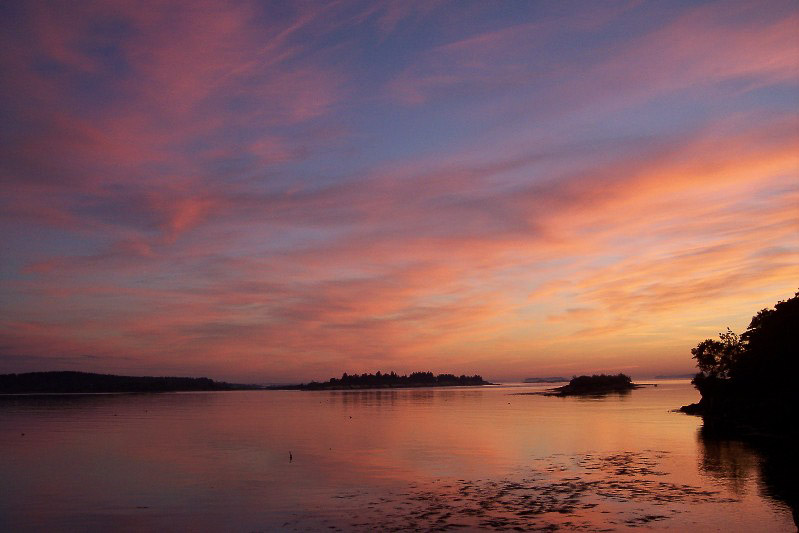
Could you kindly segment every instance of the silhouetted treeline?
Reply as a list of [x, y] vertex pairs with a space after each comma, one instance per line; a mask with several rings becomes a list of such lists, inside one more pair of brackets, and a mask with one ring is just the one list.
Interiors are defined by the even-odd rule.
[[798, 433], [796, 421], [799, 417], [799, 389], [796, 382], [799, 377], [799, 291], [794, 297], [777, 303], [773, 309], [763, 309], [753, 317], [748, 328], [740, 336], [728, 329], [719, 335], [719, 340], [705, 339], [691, 351], [700, 371], [692, 381], [702, 397], [699, 403], [683, 407], [683, 411], [693, 414], [702, 414], [706, 425], [737, 427], [741, 429], [767, 429], [782, 433]]
[[294, 387], [285, 387], [306, 390], [349, 389], [382, 388], [454, 386], [469, 386], [490, 384], [479, 375], [469, 376], [463, 375], [457, 376], [453, 374], [440, 374], [436, 375], [431, 372], [414, 372], [408, 375], [399, 375], [394, 372], [384, 373], [379, 371], [374, 374], [342, 374], [341, 378], [331, 378], [325, 382], [312, 382]]
[[548, 393], [551, 395], [561, 396], [576, 395], [590, 395], [603, 394], [617, 392], [626, 392], [637, 387], [632, 382], [631, 377], [621, 373], [614, 375], [607, 375], [603, 374], [599, 375], [573, 377], [567, 385], [553, 389]]
[[254, 389], [259, 387], [218, 382], [204, 377], [199, 378], [177, 377], [137, 377], [67, 371], [55, 371], [53, 372], [40, 372], [0, 375], [0, 393], [5, 394], [38, 393], [88, 393], [202, 391], [235, 390]]

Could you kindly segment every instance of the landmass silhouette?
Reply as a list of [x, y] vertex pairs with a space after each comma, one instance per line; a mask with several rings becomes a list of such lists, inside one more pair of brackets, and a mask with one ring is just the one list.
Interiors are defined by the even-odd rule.
[[621, 373], [614, 375], [608, 375], [604, 374], [588, 376], [584, 375], [572, 378], [567, 385], [545, 391], [541, 394], [552, 396], [597, 395], [602, 395], [612, 393], [625, 393], [641, 386], [633, 383], [631, 377]]
[[235, 384], [217, 381], [204, 377], [197, 378], [181, 377], [139, 377], [69, 371], [50, 371], [0, 375], [0, 394], [89, 393], [154, 392], [205, 391], [240, 390], [251, 390], [264, 388], [256, 385]]
[[493, 384], [483, 379], [480, 375], [467, 376], [463, 375], [457, 376], [453, 374], [440, 374], [436, 375], [431, 372], [414, 372], [408, 375], [399, 375], [394, 372], [384, 373], [379, 371], [374, 374], [351, 374], [343, 373], [341, 378], [331, 378], [327, 381], [322, 382], [312, 381], [306, 384], [272, 387], [270, 388], [285, 390], [289, 389], [306, 390], [337, 390], [360, 389], [389, 388], [437, 387], [456, 386], [480, 386]]
[[748, 328], [740, 336], [729, 329], [719, 335], [719, 340], [707, 339], [701, 342], [691, 351], [699, 369], [692, 382], [701, 395], [701, 402], [681, 407], [681, 411], [702, 416], [705, 426], [741, 432], [764, 432], [796, 435], [799, 431], [796, 422], [799, 418], [799, 389], [795, 386], [799, 370], [799, 292], [794, 297], [777, 303], [773, 309], [763, 309], [753, 317]]
[[587, 376], [589, 375], [576, 376], [571, 379], [567, 385], [550, 389], [543, 391], [516, 393], [518, 395], [533, 395], [556, 396], [562, 397], [569, 396], [600, 396], [613, 393], [618, 394], [626, 394], [633, 390], [643, 386], [633, 383], [631, 377], [621, 373], [614, 375], [608, 375], [604, 374]]
[[552, 377], [529, 377], [524, 379], [524, 383], [557, 383], [570, 381], [567, 378], [556, 376]]

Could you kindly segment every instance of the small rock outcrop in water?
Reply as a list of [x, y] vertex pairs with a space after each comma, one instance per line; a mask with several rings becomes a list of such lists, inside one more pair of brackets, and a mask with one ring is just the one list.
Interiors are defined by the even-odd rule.
[[556, 388], [546, 391], [540, 394], [551, 396], [596, 395], [612, 393], [622, 393], [630, 391], [641, 386], [633, 383], [631, 377], [621, 373], [616, 375], [604, 375], [606, 374], [588, 376], [586, 375], [572, 378], [568, 385]]
[[351, 375], [344, 373], [341, 378], [331, 378], [325, 382], [319, 382], [313, 381], [307, 384], [274, 388], [287, 389], [312, 390], [337, 390], [360, 389], [387, 388], [427, 387], [492, 385], [479, 375], [470, 376], [449, 374], [441, 374], [435, 375], [431, 372], [415, 372], [408, 375], [399, 375], [394, 372], [384, 373], [379, 372], [372, 374], [355, 374]]
[[67, 371], [54, 371], [52, 372], [37, 372], [0, 375], [0, 394], [23, 394], [84, 393], [149, 392], [206, 391], [256, 389], [261, 387], [246, 385], [240, 385], [214, 381], [208, 378], [164, 377], [137, 377]]
[[529, 377], [524, 379], [524, 383], [557, 383], [570, 381], [563, 377]]

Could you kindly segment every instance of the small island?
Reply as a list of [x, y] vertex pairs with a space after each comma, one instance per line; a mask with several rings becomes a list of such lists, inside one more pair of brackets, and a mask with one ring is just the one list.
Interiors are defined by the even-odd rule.
[[614, 375], [608, 375], [604, 374], [591, 376], [585, 375], [572, 378], [567, 385], [540, 392], [523, 394], [538, 394], [548, 396], [557, 396], [561, 397], [570, 396], [595, 396], [604, 395], [612, 393], [625, 393], [642, 386], [633, 383], [631, 377], [621, 373]]
[[156, 392], [254, 390], [262, 388], [256, 385], [243, 385], [216, 381], [203, 377], [198, 378], [180, 377], [139, 377], [68, 371], [50, 371], [0, 375], [0, 394], [76, 394], [99, 393]]
[[440, 374], [436, 375], [431, 372], [414, 372], [408, 375], [399, 375], [394, 372], [384, 373], [379, 371], [374, 374], [351, 374], [344, 373], [341, 378], [331, 378], [327, 381], [321, 382], [312, 381], [306, 384], [271, 388], [285, 390], [290, 389], [311, 391], [320, 390], [341, 390], [364, 389], [438, 387], [463, 386], [474, 386], [493, 385], [478, 375], [469, 376], [463, 375], [457, 376], [453, 374]]

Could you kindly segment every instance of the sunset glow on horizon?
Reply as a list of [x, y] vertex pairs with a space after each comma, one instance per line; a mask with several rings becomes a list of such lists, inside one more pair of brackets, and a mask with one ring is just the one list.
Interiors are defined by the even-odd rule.
[[638, 376], [692, 372], [691, 346], [729, 327], [740, 333], [755, 312], [799, 291], [799, 5], [795, 2], [328, 2], [5, 2], [0, 8], [1, 224], [0, 301], [0, 373], [64, 369], [134, 375], [200, 375], [237, 382], [291, 382], [373, 371], [478, 373], [495, 380], [619, 371]]

